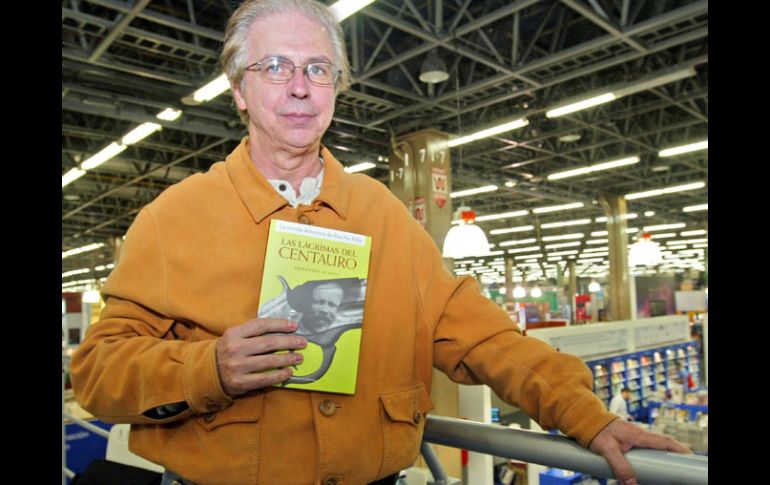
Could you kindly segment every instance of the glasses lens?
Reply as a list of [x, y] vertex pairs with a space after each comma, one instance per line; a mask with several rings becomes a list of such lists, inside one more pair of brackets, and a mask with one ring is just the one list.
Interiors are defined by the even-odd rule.
[[307, 74], [309, 79], [316, 84], [333, 84], [336, 80], [338, 73], [335, 67], [329, 63], [312, 63], [307, 65]]
[[290, 62], [276, 58], [269, 58], [260, 62], [260, 71], [263, 78], [272, 81], [286, 81], [292, 77], [294, 64]]

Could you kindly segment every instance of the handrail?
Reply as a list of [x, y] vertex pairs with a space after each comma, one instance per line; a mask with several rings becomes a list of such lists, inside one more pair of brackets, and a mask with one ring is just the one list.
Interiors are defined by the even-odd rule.
[[[505, 427], [440, 416], [427, 416], [423, 440], [428, 442], [552, 467], [586, 473], [595, 476], [614, 478], [614, 474], [604, 458], [582, 447], [575, 441], [565, 437], [523, 430], [510, 429]], [[681, 454], [649, 449], [634, 449], [624, 454], [636, 473], [638, 482], [648, 485], [708, 485], [708, 457]]]
[[63, 412], [63, 417], [69, 418], [69, 419], [90, 431], [105, 438], [109, 438], [109, 431], [106, 430], [87, 422], [68, 413]]

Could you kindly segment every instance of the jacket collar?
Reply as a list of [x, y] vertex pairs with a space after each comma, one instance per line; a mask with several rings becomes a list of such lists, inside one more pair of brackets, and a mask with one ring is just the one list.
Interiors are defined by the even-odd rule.
[[[257, 223], [261, 223], [264, 219], [288, 205], [287, 201], [273, 188], [262, 173], [256, 167], [249, 156], [249, 138], [247, 135], [227, 158], [225, 162], [229, 176], [238, 194]], [[325, 204], [334, 210], [342, 219], [346, 219], [350, 200], [348, 175], [344, 170], [342, 166], [326, 148], [322, 146], [320, 151], [324, 161], [324, 178], [320, 193], [313, 204]]]

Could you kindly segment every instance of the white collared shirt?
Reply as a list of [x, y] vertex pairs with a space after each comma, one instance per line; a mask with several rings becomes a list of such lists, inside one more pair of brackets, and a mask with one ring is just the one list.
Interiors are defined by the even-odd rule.
[[289, 182], [279, 179], [268, 179], [268, 181], [280, 195], [284, 197], [294, 209], [302, 204], [306, 205], [310, 205], [320, 192], [323, 180], [324, 170], [323, 166], [318, 176], [314, 177], [308, 177], [303, 179], [300, 185], [299, 196]]

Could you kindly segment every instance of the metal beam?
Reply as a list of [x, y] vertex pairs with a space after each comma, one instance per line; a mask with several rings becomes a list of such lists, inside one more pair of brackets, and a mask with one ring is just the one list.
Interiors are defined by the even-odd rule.
[[112, 29], [109, 33], [95, 49], [91, 54], [88, 59], [89, 62], [95, 62], [100, 57], [119, 35], [121, 35], [126, 28], [146, 6], [151, 0], [137, 0], [137, 1], [132, 8]]
[[629, 45], [642, 54], [647, 54], [648, 52], [646, 47], [613, 25], [607, 20], [598, 15], [575, 0], [560, 0], [565, 4], [593, 23], [605, 30], [623, 42]]

